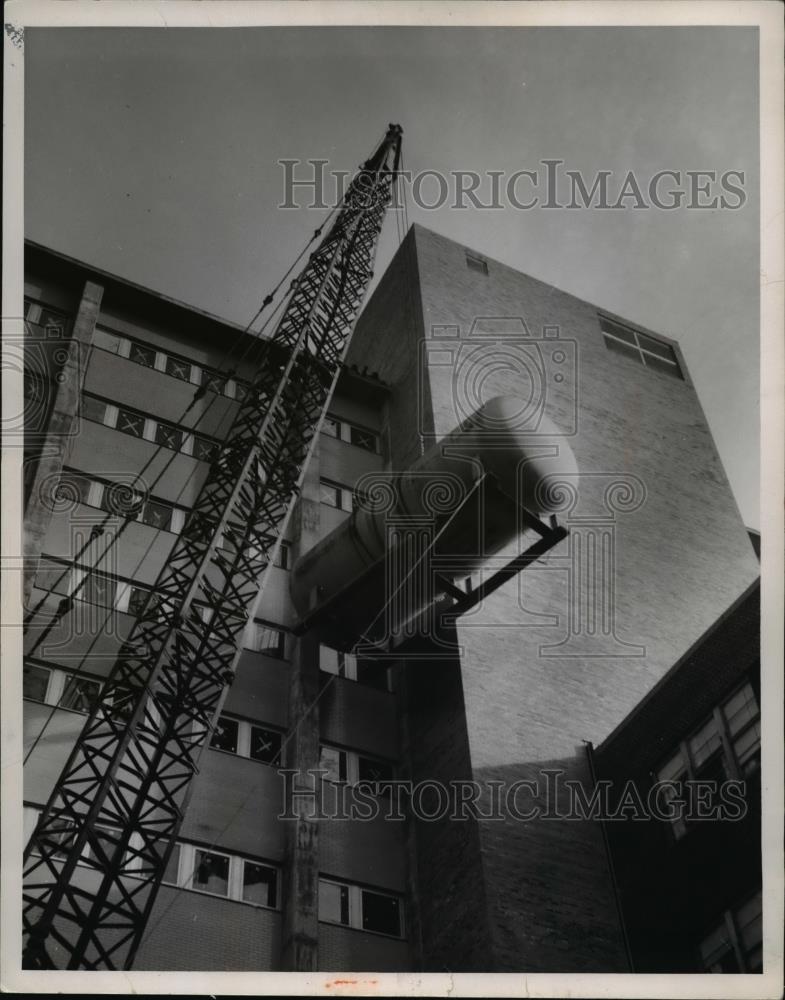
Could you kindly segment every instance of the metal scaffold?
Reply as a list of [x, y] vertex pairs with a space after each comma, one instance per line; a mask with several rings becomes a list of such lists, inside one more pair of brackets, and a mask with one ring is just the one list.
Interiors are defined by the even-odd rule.
[[390, 126], [381, 144], [352, 181], [334, 221], [294, 284], [275, 332], [266, 343], [261, 363], [183, 528], [73, 748], [24, 853], [23, 966], [33, 969], [128, 969], [132, 965], [183, 819], [198, 759], [217, 718], [237, 664], [239, 639], [256, 604], [298, 493], [314, 437], [337, 380], [356, 316], [370, 281], [377, 242], [399, 169], [402, 129]]

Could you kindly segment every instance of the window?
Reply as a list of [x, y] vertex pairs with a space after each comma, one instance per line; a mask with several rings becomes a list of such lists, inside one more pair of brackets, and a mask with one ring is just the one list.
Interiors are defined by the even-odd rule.
[[210, 463], [214, 461], [218, 453], [219, 449], [218, 443], [199, 435], [193, 434], [193, 457], [201, 461]]
[[276, 765], [280, 763], [282, 740], [282, 736], [280, 732], [263, 727], [251, 725], [250, 730], [250, 746], [249, 755], [251, 759], [259, 761], [269, 765]]
[[191, 381], [191, 371], [192, 367], [190, 363], [182, 359], [171, 356], [167, 356], [165, 362], [165, 369], [166, 374], [183, 381]]
[[645, 366], [680, 379], [684, 378], [673, 347], [650, 336], [600, 315], [599, 320], [607, 348]]
[[367, 890], [362, 890], [361, 894], [362, 910], [362, 923], [363, 929], [392, 936], [399, 937], [401, 932], [400, 900], [396, 897]]
[[347, 755], [345, 751], [330, 746], [322, 745], [320, 749], [319, 769], [326, 771], [325, 779], [332, 782], [341, 783], [347, 781]]
[[130, 436], [154, 442], [161, 446], [193, 456], [199, 460], [211, 462], [217, 453], [219, 446], [217, 441], [202, 435], [192, 434], [167, 422], [156, 419], [126, 407], [118, 407], [84, 393], [82, 399], [81, 412], [83, 417], [104, 424]]
[[189, 843], [181, 841], [175, 844], [163, 877], [163, 882], [190, 890], [203, 892], [262, 907], [273, 908], [277, 907], [277, 893], [278, 871], [273, 865], [227, 853], [201, 848]]
[[281, 659], [285, 657], [285, 633], [281, 628], [262, 622], [250, 622], [245, 631], [245, 648], [255, 652]]
[[326, 673], [346, 678], [380, 690], [389, 691], [389, 669], [387, 665], [373, 660], [360, 660], [352, 654], [339, 651], [325, 645], [320, 645], [320, 670]]
[[93, 333], [92, 340], [92, 345], [110, 353], [120, 355], [125, 342], [127, 343], [124, 338], [98, 326], [96, 326]]
[[97, 398], [83, 394], [81, 402], [81, 417], [93, 421], [104, 424], [107, 412], [107, 404]]
[[27, 662], [23, 663], [23, 698], [61, 708], [84, 713], [89, 712], [99, 695], [102, 682], [97, 678], [74, 674], [58, 667], [45, 667], [38, 663]]
[[324, 420], [321, 429], [324, 434], [374, 453], [379, 453], [379, 437], [375, 431], [336, 417], [329, 414]]
[[195, 864], [193, 875], [192, 888], [216, 895], [227, 896], [229, 888], [229, 870], [230, 860], [228, 856], [204, 850], [196, 849], [194, 858]]
[[235, 754], [271, 766], [278, 766], [280, 762], [284, 733], [270, 726], [254, 723], [224, 715], [220, 715], [210, 743], [211, 748]]
[[403, 937], [403, 910], [401, 898], [392, 894], [335, 881], [327, 878], [319, 878], [319, 919], [325, 921], [398, 938]]
[[116, 483], [95, 479], [73, 470], [65, 470], [61, 476], [60, 482], [55, 492], [56, 497], [63, 500], [77, 500], [81, 503], [101, 509], [108, 513], [129, 519], [137, 519], [154, 528], [179, 533], [185, 522], [186, 510], [168, 502], [152, 498], [135, 491], [126, 483]]
[[480, 257], [467, 252], [466, 255], [466, 261], [468, 269], [487, 275], [488, 273], [488, 265], [486, 261]]
[[351, 750], [344, 749], [326, 744], [321, 744], [319, 768], [325, 772], [324, 780], [336, 783], [347, 783], [351, 785], [363, 784], [371, 787], [370, 790], [377, 795], [389, 793], [389, 787], [384, 787], [394, 779], [394, 765], [390, 762]]
[[275, 559], [273, 565], [278, 568], [286, 570], [290, 569], [290, 545], [287, 541], [282, 541]]
[[348, 886], [320, 879], [319, 884], [319, 919], [335, 923], [349, 925], [349, 891]]
[[171, 450], [176, 451], [181, 450], [183, 442], [183, 433], [174, 427], [160, 422], [156, 422], [154, 439], [156, 443]]
[[151, 368], [155, 367], [156, 351], [132, 340], [129, 353], [129, 359], [138, 364]]
[[320, 502], [324, 505], [349, 512], [353, 510], [352, 499], [352, 491], [349, 487], [326, 480], [320, 480]]
[[52, 671], [36, 665], [25, 663], [23, 667], [23, 698], [39, 702], [46, 702], [49, 685]]
[[144, 437], [145, 425], [145, 419], [141, 414], [128, 410], [122, 408], [118, 408], [116, 429], [121, 432], [128, 435], [139, 438]]
[[114, 607], [117, 596], [118, 582], [116, 578], [103, 572], [94, 570], [90, 572], [78, 569], [74, 571], [74, 575], [79, 577], [78, 583], [82, 583], [75, 595], [82, 601], [104, 607]]
[[239, 721], [221, 715], [218, 721], [212, 736], [210, 746], [214, 749], [221, 750], [233, 753], [237, 753], [238, 745]]
[[755, 895], [733, 910], [726, 911], [721, 921], [701, 942], [699, 948], [703, 968], [709, 973], [754, 973], [762, 971], [762, 914], [761, 893], [757, 891]]
[[243, 867], [242, 897], [244, 901], [255, 903], [267, 907], [274, 908], [276, 904], [277, 872], [272, 868], [268, 866], [245, 861]]
[[67, 678], [62, 696], [59, 702], [59, 707], [81, 712], [88, 713], [99, 696], [100, 688], [99, 682], [85, 678], [71, 675]]
[[174, 844], [162, 878], [162, 882], [174, 885], [178, 885], [178, 877], [180, 861], [181, 848], [179, 844]]
[[[747, 778], [760, 767], [760, 714], [752, 685], [747, 682], [715, 708], [712, 713], [680, 746], [678, 750], [656, 773], [657, 780], [680, 784], [688, 780], [717, 781]], [[688, 826], [683, 818], [675, 817], [671, 821], [671, 830], [678, 840], [687, 833]], [[668, 803], [681, 796], [680, 789], [673, 788], [665, 792]]]

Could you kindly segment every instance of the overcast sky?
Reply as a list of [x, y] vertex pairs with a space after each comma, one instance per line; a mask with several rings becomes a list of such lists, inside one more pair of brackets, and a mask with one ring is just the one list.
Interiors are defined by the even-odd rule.
[[[552, 158], [592, 179], [598, 170], [611, 170], [617, 187], [630, 169], [645, 183], [659, 170], [744, 170], [746, 202], [739, 210], [546, 210], [418, 209], [410, 203], [410, 219], [680, 342], [746, 524], [758, 528], [758, 162], [757, 31], [748, 28], [290, 29], [26, 29], [25, 230], [28, 238], [244, 325], [325, 213], [283, 210], [283, 158], [327, 158], [336, 170], [354, 170], [392, 120], [404, 126], [404, 165], [411, 170], [541, 171], [540, 160]], [[379, 274], [397, 245], [396, 225], [389, 219], [379, 252]], [[433, 200], [436, 188], [422, 187], [423, 195]]]

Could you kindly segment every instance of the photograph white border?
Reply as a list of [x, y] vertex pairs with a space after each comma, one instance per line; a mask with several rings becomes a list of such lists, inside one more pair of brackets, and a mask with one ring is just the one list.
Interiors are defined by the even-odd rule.
[[[782, 524], [785, 438], [783, 235], [785, 176], [783, 170], [783, 10], [780, 2], [636, 2], [629, 0], [614, 2], [408, 2], [302, 0], [298, 3], [219, 0], [99, 0], [12, 0], [5, 7], [3, 330], [12, 335], [19, 332], [6, 317], [19, 316], [23, 282], [23, 146], [24, 52], [12, 30], [38, 26], [235, 27], [273, 25], [657, 26], [718, 25], [756, 26], [760, 29], [761, 187], [761, 384], [762, 466], [761, 492], [762, 580], [762, 693], [764, 801], [764, 974], [758, 975], [445, 974], [156, 972], [37, 972], [21, 970], [20, 918], [22, 833], [21, 762], [21, 627], [21, 449], [8, 449], [2, 463], [2, 630], [3, 676], [1, 747], [3, 763], [0, 872], [2, 915], [0, 946], [0, 988], [19, 992], [367, 996], [510, 996], [770, 998], [782, 996], [783, 858], [783, 557], [785, 542]], [[3, 419], [19, 411], [22, 377], [3, 368]]]

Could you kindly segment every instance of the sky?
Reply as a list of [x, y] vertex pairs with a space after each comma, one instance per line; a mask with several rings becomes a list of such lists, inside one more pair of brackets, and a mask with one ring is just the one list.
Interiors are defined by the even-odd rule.
[[[630, 170], [646, 184], [659, 170], [745, 171], [745, 203], [738, 209], [675, 209], [550, 209], [419, 208], [409, 201], [409, 219], [570, 293], [679, 341], [745, 523], [759, 527], [759, 249], [757, 31], [743, 28], [246, 28], [27, 28], [25, 40], [25, 235], [33, 240], [244, 326], [326, 214], [324, 210], [279, 208], [285, 196], [283, 159], [327, 159], [327, 170], [353, 170], [369, 155], [390, 121], [403, 125], [404, 167], [419, 172], [544, 170], [541, 160], [559, 159], [591, 180], [599, 170], [609, 170], [614, 193]], [[398, 245], [396, 224], [389, 218], [378, 250], [377, 277]], [[420, 192], [432, 203], [437, 189], [424, 183]]]

